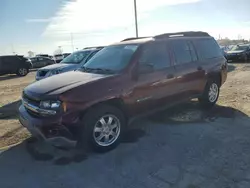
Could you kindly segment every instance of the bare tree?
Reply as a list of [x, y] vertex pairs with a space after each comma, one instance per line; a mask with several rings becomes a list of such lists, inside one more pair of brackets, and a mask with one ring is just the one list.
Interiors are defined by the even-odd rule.
[[61, 46], [57, 46], [59, 47], [54, 51], [54, 55], [58, 54], [62, 54], [63, 52], [63, 50]]
[[32, 51], [28, 51], [28, 57], [34, 57], [35, 55], [36, 54]]

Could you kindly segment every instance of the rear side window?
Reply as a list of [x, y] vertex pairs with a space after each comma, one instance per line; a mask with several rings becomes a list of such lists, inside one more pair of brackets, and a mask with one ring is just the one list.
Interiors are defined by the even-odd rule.
[[195, 41], [196, 48], [199, 55], [202, 59], [208, 59], [220, 57], [222, 56], [222, 54], [221, 50], [219, 46], [214, 39], [203, 39]]
[[176, 61], [176, 64], [183, 64], [192, 62], [192, 57], [190, 51], [190, 47], [187, 41], [181, 40], [174, 40], [176, 41], [172, 41], [172, 45]]
[[19, 60], [17, 57], [13, 56], [11, 57], [4, 57], [4, 63], [12, 63], [12, 64], [20, 61]]
[[159, 43], [155, 43], [147, 44], [143, 47], [141, 57], [140, 55], [139, 62], [141, 64], [143, 63], [152, 64], [155, 70], [158, 70], [166, 68], [172, 65], [171, 64], [171, 63], [169, 55], [166, 44], [162, 42], [157, 42]]

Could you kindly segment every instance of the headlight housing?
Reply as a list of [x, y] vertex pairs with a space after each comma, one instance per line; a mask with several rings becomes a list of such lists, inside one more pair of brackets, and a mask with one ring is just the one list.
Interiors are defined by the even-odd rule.
[[63, 72], [59, 69], [55, 69], [57, 70], [53, 70], [49, 72], [48, 71], [48, 76], [56, 75], [61, 73]]
[[40, 108], [47, 109], [56, 109], [60, 108], [61, 104], [61, 101], [41, 101], [40, 104]]

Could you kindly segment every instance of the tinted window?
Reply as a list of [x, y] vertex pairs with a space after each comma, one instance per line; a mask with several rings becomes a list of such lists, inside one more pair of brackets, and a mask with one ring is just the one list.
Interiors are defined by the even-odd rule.
[[222, 56], [222, 52], [219, 46], [216, 42], [215, 40], [211, 39], [200, 39], [202, 40], [197, 40], [195, 43], [197, 51], [199, 55], [202, 59], [209, 59], [213, 58], [220, 57]]
[[39, 61], [43, 61], [44, 59], [40, 57], [38, 59]]
[[187, 42], [183, 40], [175, 40], [177, 41], [172, 41], [173, 50], [175, 55], [176, 63], [179, 64], [183, 64], [187, 63], [192, 62], [192, 59], [189, 46]]
[[90, 60], [98, 51], [94, 51], [94, 52], [90, 54], [86, 60], [86, 62]]
[[90, 51], [79, 51], [75, 52], [71, 54], [62, 60], [60, 63], [69, 64], [78, 64], [82, 62], [90, 53]]
[[197, 61], [198, 59], [194, 46], [192, 42], [188, 42], [190, 52], [192, 59], [192, 61]]
[[18, 62], [18, 59], [15, 57], [5, 57], [4, 59], [4, 63], [9, 63]]
[[171, 64], [169, 54], [165, 43], [151, 43], [153, 44], [148, 44], [143, 47], [141, 57], [139, 58], [139, 62], [140, 64], [144, 63], [151, 64], [154, 68], [156, 70], [163, 69], [170, 66]]
[[29, 59], [33, 62], [37, 61], [37, 58], [31, 58]]

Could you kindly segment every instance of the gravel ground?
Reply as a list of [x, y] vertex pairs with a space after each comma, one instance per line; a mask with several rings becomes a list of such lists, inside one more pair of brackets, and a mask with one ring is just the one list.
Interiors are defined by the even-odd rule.
[[[250, 141], [249, 137], [250, 131], [250, 102], [250, 64], [229, 64], [228, 80], [222, 88], [220, 97], [217, 105], [209, 111], [202, 111], [195, 100], [135, 122], [123, 139], [122, 144], [114, 150], [105, 154], [95, 154], [78, 149], [67, 151], [50, 147], [42, 143], [35, 142], [31, 139], [8, 150], [4, 151], [0, 154], [0, 187], [17, 187], [21, 188], [32, 187], [92, 187], [126, 187], [173, 188], [208, 188], [212, 187], [231, 188], [243, 188], [250, 187]], [[0, 143], [4, 145], [25, 139], [29, 135], [17, 136], [26, 131], [18, 124], [13, 113], [11, 116], [0, 121], [0, 132], [1, 138]], [[6, 83], [15, 85], [18, 80], [20, 87], [2, 94], [8, 100], [8, 94], [13, 100], [18, 100], [23, 86], [34, 79], [31, 73], [28, 77], [19, 79], [1, 80], [0, 85], [1, 93]]]

